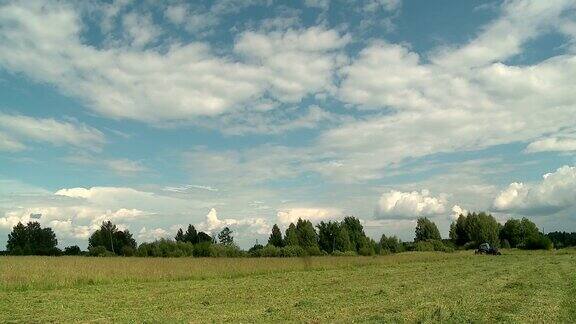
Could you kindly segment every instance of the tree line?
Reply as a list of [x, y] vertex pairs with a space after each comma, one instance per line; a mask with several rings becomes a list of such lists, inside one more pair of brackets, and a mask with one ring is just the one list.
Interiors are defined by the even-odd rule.
[[330, 255], [372, 255], [398, 253], [406, 251], [438, 251], [449, 252], [459, 249], [473, 249], [486, 242], [495, 247], [530, 249], [546, 249], [576, 246], [576, 233], [556, 232], [542, 234], [534, 223], [527, 219], [509, 219], [502, 225], [490, 214], [482, 212], [460, 215], [450, 226], [449, 239], [442, 239], [436, 224], [427, 218], [419, 218], [416, 225], [414, 241], [410, 242], [402, 242], [398, 237], [382, 235], [378, 242], [365, 234], [363, 226], [358, 218], [349, 216], [340, 221], [323, 221], [315, 226], [308, 220], [298, 219], [296, 223], [290, 223], [283, 233], [276, 223], [272, 228], [266, 245], [257, 243], [246, 251], [242, 250], [235, 244], [232, 230], [227, 226], [215, 237], [201, 231], [197, 231], [193, 225], [188, 225], [186, 231], [179, 229], [173, 239], [161, 239], [151, 242], [144, 242], [138, 245], [128, 230], [121, 230], [110, 221], [105, 221], [89, 238], [88, 251], [83, 251], [76, 245], [67, 247], [63, 250], [57, 249], [58, 242], [55, 234], [50, 227], [42, 228], [38, 222], [30, 222], [26, 225], [18, 223], [8, 236], [7, 249], [6, 253], [12, 255], [73, 255], [106, 256], [173, 257], [241, 257], [245, 256], [258, 257], [284, 257]]

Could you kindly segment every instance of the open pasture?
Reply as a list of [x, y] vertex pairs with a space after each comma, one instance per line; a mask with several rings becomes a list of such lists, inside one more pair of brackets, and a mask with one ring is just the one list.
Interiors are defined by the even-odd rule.
[[0, 257], [0, 321], [42, 321], [71, 322], [77, 321], [120, 322], [148, 321], [161, 322], [261, 322], [284, 321], [327, 322], [440, 322], [576, 322], [576, 250], [569, 250], [532, 252], [508, 250], [501, 256], [475, 256], [471, 250], [453, 253], [419, 252], [373, 257], [258, 258], [191, 258], [169, 259], [147, 258], [25, 257]]

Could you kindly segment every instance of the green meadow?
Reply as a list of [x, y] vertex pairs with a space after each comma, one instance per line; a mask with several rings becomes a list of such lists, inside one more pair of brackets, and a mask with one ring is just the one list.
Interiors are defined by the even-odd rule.
[[276, 321], [319, 322], [576, 322], [576, 249], [554, 251], [529, 251], [505, 250], [502, 256], [474, 255], [471, 250], [452, 253], [432, 252], [410, 252], [387, 256], [361, 257], [260, 258], [123, 258], [51, 257], [0, 257], [0, 322], [143, 322], [272, 322]]

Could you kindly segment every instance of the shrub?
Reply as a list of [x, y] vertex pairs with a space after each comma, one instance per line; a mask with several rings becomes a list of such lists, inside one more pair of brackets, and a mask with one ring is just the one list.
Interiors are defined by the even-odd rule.
[[72, 246], [69, 246], [65, 248], [63, 254], [65, 255], [74, 256], [81, 255], [81, 248], [76, 245]]
[[326, 255], [326, 253], [320, 250], [321, 249], [317, 246], [310, 246], [305, 249], [306, 255], [311, 256], [317, 256]]
[[210, 247], [210, 256], [213, 257], [242, 257], [244, 256], [244, 252], [237, 246], [233, 244], [212, 244]]
[[553, 244], [551, 240], [543, 234], [538, 234], [540, 235], [535, 235], [527, 238], [524, 242], [524, 243], [519, 246], [521, 249], [532, 250], [542, 249], [546, 250], [550, 250], [553, 248]]
[[198, 257], [208, 257], [212, 254], [210, 249], [211, 243], [205, 241], [194, 245], [193, 250], [193, 256]]
[[109, 251], [103, 246], [97, 246], [93, 247], [89, 247], [89, 254], [90, 256], [101, 257], [106, 257], [115, 256], [115, 254]]
[[414, 243], [414, 251], [421, 251], [419, 252], [428, 251], [434, 251], [434, 245], [429, 241], [419, 241]]
[[255, 256], [264, 257], [279, 257], [281, 253], [281, 248], [279, 248], [273, 245], [269, 244], [267, 246], [262, 248], [263, 249], [258, 250], [258, 254]]
[[306, 254], [305, 250], [301, 247], [292, 245], [293, 246], [286, 246], [280, 249], [280, 256], [283, 257], [298, 257], [305, 256]]

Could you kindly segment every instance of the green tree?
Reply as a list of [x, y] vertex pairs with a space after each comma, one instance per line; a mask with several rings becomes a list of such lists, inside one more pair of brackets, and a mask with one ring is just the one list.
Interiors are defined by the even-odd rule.
[[285, 237], [284, 242], [285, 246], [298, 246], [299, 244], [298, 232], [295, 225], [292, 222], [288, 227], [285, 232]]
[[361, 240], [366, 236], [363, 230], [363, 226], [358, 218], [351, 216], [347, 216], [342, 220], [342, 225], [345, 226], [348, 233], [350, 242], [353, 247], [355, 251], [359, 251]]
[[270, 236], [268, 240], [268, 244], [278, 247], [283, 247], [284, 245], [282, 234], [279, 228], [275, 223], [272, 228], [272, 231]]
[[185, 240], [186, 238], [183, 232], [182, 228], [179, 228], [175, 237], [175, 241], [180, 242], [184, 242], [187, 240]]
[[356, 251], [356, 248], [351, 243], [347, 228], [344, 224], [340, 224], [337, 236], [336, 237], [336, 245], [335, 249], [342, 252], [351, 251]]
[[117, 255], [121, 255], [129, 248], [133, 250], [136, 250], [137, 245], [131, 234], [128, 230], [121, 231], [110, 221], [104, 221], [99, 230], [95, 231], [89, 238], [89, 248], [94, 248], [100, 246], [104, 247], [107, 250]]
[[227, 245], [232, 245], [233, 243], [233, 237], [232, 235], [233, 231], [228, 227], [224, 227], [218, 235], [219, 242], [222, 244]]
[[25, 226], [19, 222], [8, 236], [7, 249], [10, 254], [17, 255], [53, 255], [61, 253], [56, 247], [58, 243], [55, 233], [53, 232], [51, 228], [42, 228], [38, 222], [30, 222]]
[[71, 246], [69, 246], [64, 249], [64, 255], [76, 256], [81, 254], [81, 250], [79, 246], [75, 245]]
[[193, 225], [189, 224], [186, 233], [184, 234], [184, 238], [185, 242], [189, 242], [193, 244], [199, 243], [199, 239], [197, 231]]
[[465, 244], [469, 241], [469, 236], [466, 230], [466, 216], [460, 214], [457, 220], [451, 224], [449, 237], [456, 245], [461, 246]]
[[527, 218], [523, 218], [522, 220], [512, 219], [507, 220], [500, 232], [500, 239], [508, 241], [512, 248], [519, 247], [526, 243], [527, 240], [533, 238], [539, 238], [540, 232], [535, 224]]
[[398, 237], [395, 236], [387, 237], [383, 234], [381, 237], [380, 242], [379, 242], [382, 253], [398, 253], [403, 251], [403, 245], [401, 241]]
[[465, 224], [468, 240], [470, 242], [476, 245], [487, 242], [492, 246], [499, 246], [500, 242], [500, 230], [501, 226], [492, 215], [482, 212], [478, 214], [474, 213], [467, 215]]
[[197, 237], [198, 242], [196, 243], [214, 243], [214, 239], [209, 235], [204, 232], [198, 232]]
[[417, 225], [415, 231], [415, 242], [419, 241], [434, 240], [442, 240], [438, 229], [435, 223], [429, 220], [428, 218], [423, 217], [417, 219]]
[[307, 220], [298, 219], [296, 226], [297, 231], [298, 235], [298, 240], [300, 247], [307, 248], [318, 247], [318, 241], [316, 232], [311, 222]]
[[318, 244], [320, 249], [328, 253], [332, 253], [335, 250], [337, 250], [336, 243], [337, 238], [340, 232], [340, 223], [332, 221], [326, 222], [322, 221], [316, 226], [318, 230]]

